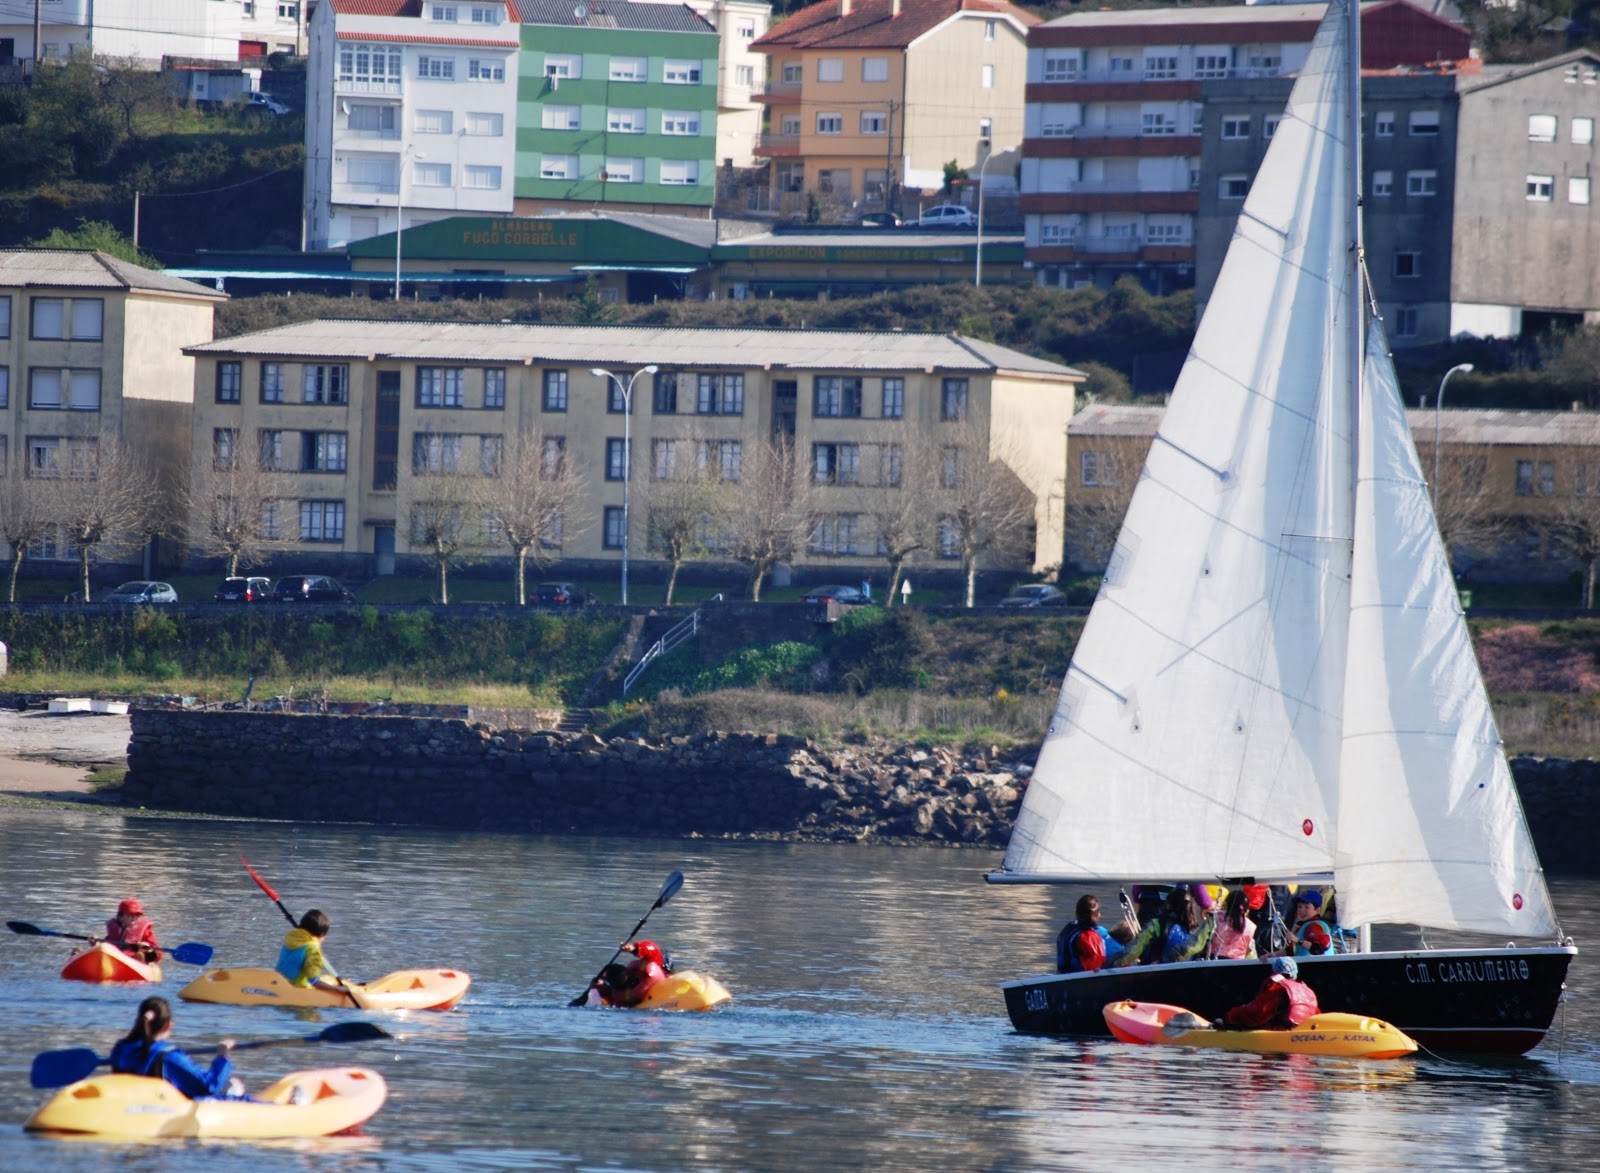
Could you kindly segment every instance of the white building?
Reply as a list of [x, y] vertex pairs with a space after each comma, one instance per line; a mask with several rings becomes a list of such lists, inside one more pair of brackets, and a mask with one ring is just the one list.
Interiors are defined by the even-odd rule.
[[[60, 58], [79, 51], [156, 67], [167, 56], [214, 61], [238, 60], [242, 9], [236, 4], [204, 0], [125, 0], [97, 5], [93, 0], [0, 0], [0, 59], [31, 62], [40, 58]], [[34, 51], [34, 20], [39, 17], [41, 51]]]
[[310, 5], [304, 0], [239, 0], [241, 7], [240, 57], [244, 59], [267, 56], [276, 53], [303, 55], [306, 46], [308, 9]]
[[322, 0], [311, 17], [307, 84], [304, 228], [307, 248], [327, 248], [460, 214], [510, 214], [513, 206], [519, 29], [504, 0], [432, 0], [420, 6], [412, 0]]
[[[715, 27], [720, 37], [719, 55], [718, 110], [716, 159], [719, 166], [753, 167], [754, 151], [761, 130], [762, 106], [751, 97], [762, 90], [766, 65], [766, 54], [751, 52], [750, 45], [766, 33], [771, 24], [772, 6], [764, 0], [682, 0], [683, 4]], [[675, 3], [679, 0], [644, 0], [644, 2]]]

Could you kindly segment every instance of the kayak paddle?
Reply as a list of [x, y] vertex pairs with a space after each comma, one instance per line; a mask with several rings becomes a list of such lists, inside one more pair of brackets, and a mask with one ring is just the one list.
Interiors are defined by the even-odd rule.
[[[33, 1059], [29, 1080], [34, 1088], [56, 1088], [87, 1078], [97, 1067], [110, 1064], [111, 1058], [101, 1056], [89, 1047], [42, 1052]], [[234, 1045], [234, 1051], [240, 1051], [287, 1045], [301, 1045], [320, 1042], [341, 1043], [369, 1041], [394, 1038], [389, 1032], [371, 1022], [338, 1023], [312, 1035], [242, 1042]], [[194, 1055], [215, 1053], [219, 1048], [212, 1047], [189, 1052]]]
[[[293, 927], [298, 927], [298, 922], [285, 906], [274, 889], [270, 886], [241, 855], [241, 862], [260, 889], [271, 898]], [[360, 999], [340, 975], [333, 973], [334, 978], [355, 1007], [359, 1009], [370, 1009]]]
[[[682, 871], [675, 871], [667, 877], [654, 903], [624, 940], [623, 944], [628, 943], [640, 932], [652, 913], [670, 900], [682, 887], [684, 880]], [[616, 961], [623, 951], [620, 946], [610, 959], [600, 970], [591, 981], [585, 991], [568, 1003], [569, 1007], [577, 1007], [585, 1002], [588, 992], [605, 972], [606, 968]]]
[[[189, 942], [163, 951], [164, 955], [182, 963], [200, 966], [206, 965], [214, 954], [214, 948], [205, 944]], [[50, 930], [25, 922], [7, 920], [6, 925], [13, 932], [24, 935], [53, 937], [87, 941], [101, 939], [79, 934]]]

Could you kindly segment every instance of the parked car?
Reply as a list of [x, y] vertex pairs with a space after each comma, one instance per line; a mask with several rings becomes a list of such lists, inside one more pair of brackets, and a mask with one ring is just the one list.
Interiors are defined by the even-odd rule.
[[1067, 600], [1065, 594], [1057, 588], [1048, 584], [1034, 584], [1016, 588], [1000, 601], [999, 606], [1009, 608], [1031, 608], [1066, 605]]
[[864, 214], [860, 219], [860, 225], [864, 228], [899, 228], [903, 222], [901, 217], [897, 213], [886, 211], [881, 211]]
[[315, 602], [346, 603], [355, 601], [355, 595], [336, 579], [323, 575], [287, 575], [277, 579], [271, 597], [276, 602]]
[[541, 582], [536, 585], [532, 593], [532, 601], [535, 605], [548, 606], [581, 607], [595, 601], [593, 596], [581, 590], [572, 582]]
[[971, 209], [955, 204], [942, 204], [925, 209], [914, 223], [917, 228], [976, 228], [978, 224], [978, 217]]
[[824, 605], [830, 602], [842, 604], [866, 604], [872, 601], [868, 595], [857, 586], [837, 584], [814, 588], [801, 598], [801, 603], [809, 605]]
[[269, 94], [258, 91], [252, 91], [246, 96], [245, 105], [249, 109], [274, 115], [287, 115], [290, 111], [290, 107]]
[[268, 600], [271, 596], [272, 584], [270, 579], [260, 576], [232, 576], [224, 579], [215, 592], [214, 597], [215, 602], [259, 602]]
[[101, 601], [108, 603], [127, 604], [150, 603], [173, 604], [178, 601], [177, 593], [171, 585], [163, 582], [135, 580], [123, 583], [101, 596]]

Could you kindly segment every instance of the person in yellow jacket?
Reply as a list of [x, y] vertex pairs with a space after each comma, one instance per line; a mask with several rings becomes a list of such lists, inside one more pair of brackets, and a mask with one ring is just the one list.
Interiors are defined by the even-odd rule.
[[313, 909], [305, 913], [297, 926], [286, 934], [275, 968], [283, 977], [299, 987], [341, 988], [338, 976], [322, 953], [321, 943], [331, 929], [329, 918], [321, 910]]

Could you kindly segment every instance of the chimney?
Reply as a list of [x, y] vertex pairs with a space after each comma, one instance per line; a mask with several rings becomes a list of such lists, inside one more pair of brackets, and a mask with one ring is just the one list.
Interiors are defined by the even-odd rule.
[[902, 10], [902, 0], [892, 0], [892, 8], [891, 15], [892, 19], [900, 17]]
[[853, 0], [839, 0], [839, 15], [841, 19], [848, 17], [851, 13], [853, 8]]

